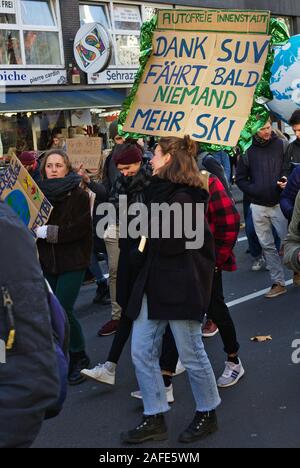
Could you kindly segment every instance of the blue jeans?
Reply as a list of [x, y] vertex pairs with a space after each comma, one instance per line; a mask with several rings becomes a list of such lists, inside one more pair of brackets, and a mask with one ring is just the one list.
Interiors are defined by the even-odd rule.
[[148, 307], [146, 295], [144, 297], [141, 312], [133, 327], [132, 344], [132, 357], [135, 368], [136, 375], [143, 398], [144, 410], [144, 415], [153, 415], [166, 412], [170, 409], [166, 397], [166, 392], [159, 362], [161, 353], [162, 341], [165, 330], [169, 322], [174, 337], [181, 361], [187, 371], [196, 404], [196, 410], [202, 412], [214, 410], [221, 402], [218, 391], [214, 374], [202, 341], [201, 323], [197, 321], [186, 320], [173, 320], [169, 321], [157, 320], [148, 320]]
[[105, 282], [106, 284], [106, 279], [104, 275], [103, 276], [103, 272], [98, 260], [95, 252], [93, 250], [91, 258], [91, 262], [89, 268], [91, 272], [95, 277], [98, 284]]

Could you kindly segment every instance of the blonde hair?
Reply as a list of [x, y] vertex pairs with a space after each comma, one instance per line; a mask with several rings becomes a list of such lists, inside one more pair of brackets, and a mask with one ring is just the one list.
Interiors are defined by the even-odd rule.
[[193, 187], [206, 188], [207, 186], [206, 176], [200, 173], [196, 161], [198, 147], [197, 143], [188, 136], [182, 138], [173, 137], [161, 138], [158, 143], [161, 148], [164, 155], [168, 154], [172, 155], [170, 161], [158, 171], [158, 176], [163, 179], [167, 179], [174, 183], [187, 185]]

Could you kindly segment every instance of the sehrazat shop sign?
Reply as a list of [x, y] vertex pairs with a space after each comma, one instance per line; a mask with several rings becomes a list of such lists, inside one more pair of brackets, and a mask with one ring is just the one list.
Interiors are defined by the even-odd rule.
[[147, 63], [124, 126], [123, 131], [160, 136], [179, 136], [190, 135], [194, 140], [228, 146], [235, 146], [251, 111], [255, 89], [262, 76], [268, 52], [270, 36], [268, 35], [270, 16], [270, 12], [261, 11], [189, 10], [159, 10], [157, 27], [154, 32], [152, 44], [152, 53]]

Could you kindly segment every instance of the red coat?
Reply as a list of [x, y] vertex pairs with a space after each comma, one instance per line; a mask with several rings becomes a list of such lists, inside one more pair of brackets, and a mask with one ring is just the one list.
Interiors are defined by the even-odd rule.
[[235, 271], [237, 268], [235, 256], [233, 250], [237, 240], [240, 228], [240, 216], [235, 206], [235, 202], [228, 195], [225, 190], [223, 185], [217, 177], [211, 176], [209, 180], [209, 187], [210, 197], [208, 205], [207, 219], [212, 233], [215, 240], [216, 258], [216, 267], [220, 270], [231, 271]]

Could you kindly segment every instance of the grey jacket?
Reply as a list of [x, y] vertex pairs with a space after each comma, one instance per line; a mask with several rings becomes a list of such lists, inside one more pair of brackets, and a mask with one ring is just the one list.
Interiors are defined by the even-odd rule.
[[284, 243], [284, 262], [287, 267], [292, 270], [296, 272], [300, 272], [300, 263], [298, 259], [298, 255], [300, 252], [300, 233], [299, 229], [300, 225], [300, 192], [299, 192], [296, 199], [295, 204], [292, 220], [289, 227], [289, 231], [286, 239]]
[[57, 401], [60, 391], [57, 360], [54, 348], [50, 315], [44, 281], [37, 256], [37, 251], [34, 240], [30, 232], [9, 206], [0, 201], [0, 259], [0, 338], [3, 349], [3, 344], [8, 342], [9, 332], [12, 328], [12, 322], [9, 318], [8, 308], [4, 304], [5, 295], [2, 288], [7, 290], [13, 302], [12, 309], [16, 332], [15, 339], [12, 349], [6, 351], [6, 363], [0, 363], [0, 448], [30, 447], [39, 431], [47, 409]]

